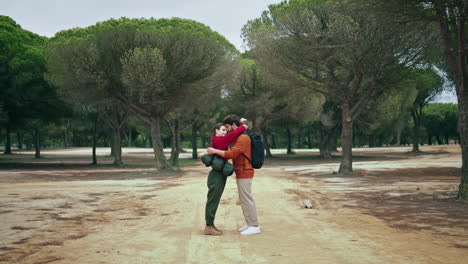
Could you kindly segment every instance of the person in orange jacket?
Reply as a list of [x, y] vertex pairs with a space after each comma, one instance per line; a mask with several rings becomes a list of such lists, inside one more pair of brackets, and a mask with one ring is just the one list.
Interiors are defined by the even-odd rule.
[[[207, 180], [208, 191], [207, 200], [205, 207], [205, 220], [206, 224], [204, 232], [205, 235], [221, 235], [224, 233], [216, 227], [214, 223], [218, 206], [226, 184], [227, 176], [222, 173], [212, 169], [209, 174]], [[242, 126], [240, 126], [232, 132], [227, 134], [226, 128], [221, 122], [215, 125], [211, 142], [210, 147], [216, 148], [222, 150], [228, 150], [228, 146], [231, 145], [238, 136], [246, 131], [248, 127], [245, 125], [246, 119], [241, 119]], [[228, 158], [222, 158], [227, 162]]]
[[[258, 219], [256, 209], [256, 205], [252, 193], [252, 182], [254, 175], [254, 170], [249, 160], [252, 160], [251, 147], [251, 140], [249, 136], [245, 134], [242, 134], [235, 139], [230, 150], [220, 150], [209, 147], [207, 150], [208, 154], [217, 155], [228, 159], [232, 159], [235, 167], [236, 180], [241, 206], [246, 223], [247, 224], [239, 229], [241, 235], [246, 235], [259, 234], [261, 231], [258, 223]], [[225, 126], [227, 131], [231, 132], [240, 126], [240, 118], [236, 115], [227, 115], [222, 122]]]

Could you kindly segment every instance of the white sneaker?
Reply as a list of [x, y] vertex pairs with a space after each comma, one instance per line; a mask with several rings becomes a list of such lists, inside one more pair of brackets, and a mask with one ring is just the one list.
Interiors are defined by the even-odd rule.
[[247, 225], [242, 226], [244, 227], [239, 228], [239, 232], [241, 232], [246, 230], [250, 227]]
[[248, 228], [240, 233], [242, 235], [250, 235], [257, 234], [261, 233], [260, 228], [261, 227], [249, 226]]

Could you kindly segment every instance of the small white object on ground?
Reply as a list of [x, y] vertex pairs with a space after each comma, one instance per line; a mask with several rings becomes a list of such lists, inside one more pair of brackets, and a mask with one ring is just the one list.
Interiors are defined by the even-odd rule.
[[313, 206], [311, 202], [311, 200], [304, 200], [304, 202], [305, 208], [309, 208], [309, 209], [313, 207]]

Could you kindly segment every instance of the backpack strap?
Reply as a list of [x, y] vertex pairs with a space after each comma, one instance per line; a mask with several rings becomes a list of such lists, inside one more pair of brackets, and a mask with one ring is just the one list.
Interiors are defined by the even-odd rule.
[[[249, 162], [252, 166], [252, 161], [243, 153], [241, 153]], [[252, 140], [249, 135], [245, 132], [244, 132], [240, 135], [244, 134], [248, 136], [249, 136], [249, 138], [251, 141], [252, 144]]]
[[251, 165], [252, 165], [252, 161], [243, 153], [241, 154], [248, 160]]

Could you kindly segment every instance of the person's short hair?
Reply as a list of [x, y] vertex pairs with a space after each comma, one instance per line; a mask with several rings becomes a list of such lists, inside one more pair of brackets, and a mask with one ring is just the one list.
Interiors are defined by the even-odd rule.
[[232, 114], [227, 116], [226, 116], [222, 122], [225, 126], [227, 124], [231, 125], [236, 124], [238, 126], [240, 126], [240, 117], [234, 114]]

